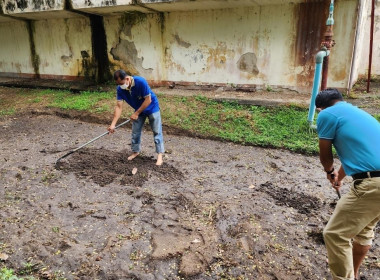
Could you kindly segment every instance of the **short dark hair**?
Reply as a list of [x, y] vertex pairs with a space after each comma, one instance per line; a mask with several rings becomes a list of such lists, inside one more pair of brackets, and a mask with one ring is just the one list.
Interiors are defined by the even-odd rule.
[[331, 106], [336, 103], [333, 101], [341, 101], [343, 100], [343, 96], [342, 95], [337, 89], [333, 88], [329, 88], [324, 90], [323, 90], [320, 92], [318, 94], [315, 101], [315, 104], [317, 108], [326, 108]]
[[114, 74], [114, 79], [115, 81], [118, 80], [119, 77], [121, 81], [122, 80], [125, 79], [127, 75], [125, 71], [120, 69], [120, 70], [115, 71]]

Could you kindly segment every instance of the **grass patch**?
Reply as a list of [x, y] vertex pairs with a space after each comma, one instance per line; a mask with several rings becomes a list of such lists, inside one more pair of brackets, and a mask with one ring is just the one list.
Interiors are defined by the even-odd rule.
[[96, 106], [101, 100], [109, 100], [114, 98], [114, 94], [109, 92], [95, 92], [85, 91], [78, 94], [73, 94], [67, 91], [52, 91], [45, 94], [52, 94], [53, 98], [52, 102], [47, 106], [63, 109], [68, 109], [82, 111], [87, 111], [94, 112], [100, 109]]
[[309, 128], [309, 125], [307, 121], [308, 110], [299, 108], [293, 106], [285, 107], [285, 106], [273, 108], [257, 107], [251, 107], [253, 117], [256, 121], [256, 125], [259, 131], [260, 132], [249, 136], [247, 140], [256, 144], [269, 145], [270, 146], [284, 148], [295, 151], [310, 153], [314, 153], [318, 152], [318, 137], [316, 132]]
[[[46, 268], [40, 269], [40, 267], [36, 264], [29, 263], [25, 263], [21, 269], [17, 271], [17, 272], [12, 269], [5, 266], [1, 267], [0, 268], [0, 280], [38, 280], [42, 279], [59, 280], [66, 280], [68, 279], [64, 277], [64, 273], [60, 271], [54, 271], [45, 275], [42, 272], [46, 270]], [[42, 277], [39, 276], [43, 275]]]
[[25, 277], [19, 277], [15, 274], [14, 270], [11, 269], [6, 267], [4, 267], [0, 269], [0, 280], [35, 280], [35, 278], [31, 276]]
[[[214, 138], [249, 145], [255, 145], [265, 147], [281, 148], [303, 153], [314, 154], [318, 152], [318, 137], [316, 131], [310, 129], [307, 121], [308, 109], [294, 106], [269, 107], [242, 105], [232, 102], [219, 102], [200, 95], [188, 97], [168, 95], [158, 93], [163, 121], [164, 124], [174, 128], [178, 128], [200, 136]], [[70, 110], [86, 111], [95, 114], [112, 115], [116, 101], [115, 92], [91, 92], [87, 91], [75, 94], [68, 91], [48, 90], [29, 91], [27, 95], [19, 95], [17, 99], [18, 103], [9, 107], [13, 100], [11, 96], [0, 105], [0, 115], [11, 115], [21, 111], [29, 106], [38, 107], [51, 107]], [[129, 116], [133, 110], [126, 104], [123, 114], [123, 118]], [[374, 116], [380, 121], [380, 113]]]
[[0, 116], [7, 116], [15, 114], [16, 111], [15, 108], [11, 108], [7, 109], [1, 109], [0, 112]]
[[268, 147], [283, 148], [298, 152], [315, 153], [318, 151], [318, 138], [316, 132], [310, 129], [307, 120], [308, 110], [292, 106], [286, 106], [271, 108], [241, 105], [231, 102], [224, 102], [220, 103], [206, 98], [202, 96], [190, 97], [184, 97], [160, 96], [163, 119], [166, 124], [184, 129], [205, 136], [215, 137], [229, 141], [246, 144]]
[[40, 103], [42, 101], [41, 97], [37, 97], [35, 98], [30, 100], [31, 103]]

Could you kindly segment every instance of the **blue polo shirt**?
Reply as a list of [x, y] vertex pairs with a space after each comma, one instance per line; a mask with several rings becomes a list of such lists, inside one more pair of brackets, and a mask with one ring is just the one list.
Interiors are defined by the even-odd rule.
[[320, 139], [324, 139], [331, 140], [339, 156], [346, 174], [351, 175], [358, 173], [372, 171], [380, 171], [380, 124], [376, 119], [366, 112], [348, 103], [342, 101], [321, 111], [318, 116], [317, 121], [317, 130]]
[[117, 101], [125, 100], [130, 106], [136, 110], [140, 108], [146, 97], [150, 95], [151, 97], [151, 102], [147, 108], [141, 114], [148, 115], [160, 111], [158, 99], [154, 93], [150, 88], [147, 82], [143, 77], [137, 76], [133, 76], [131, 88], [130, 90], [125, 90], [118, 86], [117, 87]]

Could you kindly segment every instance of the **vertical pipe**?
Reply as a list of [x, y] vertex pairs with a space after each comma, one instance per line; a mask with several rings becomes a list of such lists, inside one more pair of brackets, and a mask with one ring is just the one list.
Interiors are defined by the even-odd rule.
[[321, 81], [321, 77], [322, 63], [317, 63], [316, 66], [314, 75], [314, 79], [312, 93], [310, 101], [308, 117], [308, 122], [312, 125], [314, 119], [315, 109], [315, 102], [316, 96], [319, 90], [319, 86]]
[[322, 69], [322, 75], [321, 90], [325, 90], [327, 87], [328, 70], [329, 60], [329, 56], [326, 56], [324, 59]]
[[367, 93], [371, 92], [370, 91], [370, 82], [371, 76], [372, 58], [373, 42], [374, 24], [375, 5], [375, 0], [372, 0], [371, 15], [371, 19], [370, 38], [370, 42], [369, 61], [368, 71], [367, 86]]
[[321, 82], [321, 78], [322, 66], [324, 59], [329, 55], [329, 51], [325, 49], [323, 50], [318, 52], [316, 56], [316, 64], [314, 76], [313, 86], [310, 103], [309, 107], [308, 120], [309, 123], [311, 127], [313, 123], [315, 111], [315, 100], [318, 93]]
[[[332, 47], [333, 47], [335, 43], [333, 39], [333, 29], [334, 21], [333, 17], [334, 7], [334, 0], [331, 0], [331, 2], [329, 8], [329, 16], [326, 22], [327, 29], [324, 35], [324, 40], [321, 45], [330, 51]], [[321, 90], [323, 90], [327, 88], [328, 68], [329, 60], [329, 56], [325, 56], [323, 63], [322, 76]]]

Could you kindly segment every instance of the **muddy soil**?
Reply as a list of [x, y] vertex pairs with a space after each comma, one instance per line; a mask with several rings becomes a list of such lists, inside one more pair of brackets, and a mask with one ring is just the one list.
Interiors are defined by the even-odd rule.
[[156, 166], [154, 161], [151, 159], [154, 157], [138, 156], [133, 162], [129, 162], [126, 157], [127, 151], [122, 151], [118, 152], [101, 149], [95, 149], [83, 148], [72, 155], [69, 161], [57, 161], [56, 168], [62, 170], [66, 173], [72, 172], [81, 178], [88, 178], [101, 186], [104, 186], [113, 182], [117, 176], [121, 176], [121, 183], [125, 185], [129, 185], [138, 187], [142, 187], [145, 182], [151, 177], [152, 173], [161, 180], [171, 181], [183, 178], [183, 174], [171, 165], [166, 164], [162, 166]]
[[[0, 142], [2, 151], [0, 161], [0, 253], [9, 257], [2, 264], [22, 272], [28, 271], [41, 279], [266, 279], [331, 279], [327, 269], [326, 254], [321, 233], [337, 201], [336, 193], [329, 187], [317, 157], [291, 153], [287, 151], [260, 148], [165, 134], [166, 152], [164, 166], [155, 166], [154, 144], [150, 131], [144, 131], [142, 156], [132, 161], [125, 160], [129, 150], [130, 127], [120, 129], [112, 136], [106, 136], [55, 164], [59, 157], [104, 132], [108, 124], [95, 124], [48, 115], [31, 114], [1, 120], [0, 125]], [[377, 237], [362, 270], [363, 279], [380, 279], [380, 241]], [[347, 192], [350, 183], [348, 178], [341, 193]]]

